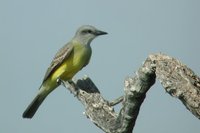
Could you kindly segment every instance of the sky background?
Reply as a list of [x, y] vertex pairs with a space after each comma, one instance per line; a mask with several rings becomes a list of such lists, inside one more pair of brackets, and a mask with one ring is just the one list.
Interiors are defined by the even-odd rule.
[[[200, 0], [125, 0], [121, 1], [111, 0], [83, 0], [85, 1], [72, 0], [0, 0], [0, 75], [0, 133], [53, 133], [57, 132], [62, 133], [77, 133], [81, 132], [86, 133], [103, 133], [92, 122], [83, 115], [84, 108], [79, 102], [68, 90], [61, 86], [48, 96], [35, 115], [33, 119], [29, 120], [22, 118], [22, 113], [35, 96], [42, 81], [47, 68], [58, 49], [71, 39], [78, 27], [85, 24], [89, 24], [109, 33], [108, 35], [99, 37], [92, 42], [93, 54], [89, 65], [74, 77], [78, 79], [87, 75], [92, 79], [106, 99], [111, 100], [120, 96], [123, 94], [124, 79], [128, 76], [132, 76], [137, 70], [150, 53], [154, 53], [161, 52], [177, 58], [190, 67], [196, 73], [200, 76], [200, 62], [199, 58], [200, 42]], [[200, 121], [190, 113], [180, 101], [168, 95], [157, 80], [155, 85], [150, 89], [142, 106], [135, 126], [134, 133], [158, 132], [167, 133], [171, 132], [176, 133], [199, 133], [200, 129]]]

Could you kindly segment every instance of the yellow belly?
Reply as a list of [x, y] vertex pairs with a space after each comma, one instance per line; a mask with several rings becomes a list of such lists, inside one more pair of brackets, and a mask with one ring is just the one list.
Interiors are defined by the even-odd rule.
[[58, 77], [59, 78], [66, 81], [72, 79], [72, 77], [88, 63], [90, 59], [91, 53], [91, 48], [77, 43], [75, 44], [73, 44], [73, 50], [72, 52], [63, 62], [48, 78], [42, 85], [41, 88], [41, 93], [45, 95], [49, 94], [52, 91], [58, 86], [57, 81]]
[[87, 64], [90, 59], [91, 53], [90, 48], [86, 48], [85, 46], [81, 45], [74, 45], [74, 50], [70, 55], [59, 67], [52, 75], [51, 78], [52, 81], [56, 81], [58, 78], [62, 78], [61, 79], [66, 81], [72, 79], [73, 76]]

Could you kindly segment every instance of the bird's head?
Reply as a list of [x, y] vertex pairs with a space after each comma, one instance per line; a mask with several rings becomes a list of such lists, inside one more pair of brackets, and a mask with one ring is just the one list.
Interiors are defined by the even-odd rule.
[[93, 39], [97, 37], [98, 36], [107, 34], [106, 32], [99, 30], [96, 28], [92, 26], [88, 25], [83, 25], [85, 26], [81, 26], [77, 31], [74, 38], [75, 40], [80, 42], [84, 45], [89, 45]]

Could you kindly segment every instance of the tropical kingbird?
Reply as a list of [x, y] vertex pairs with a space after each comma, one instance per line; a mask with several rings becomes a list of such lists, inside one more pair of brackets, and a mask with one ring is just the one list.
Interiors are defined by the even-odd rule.
[[70, 42], [65, 45], [58, 51], [50, 65], [45, 75], [41, 86], [38, 93], [34, 99], [24, 112], [23, 114], [23, 118], [32, 118], [41, 104], [48, 95], [52, 91], [59, 86], [58, 82], [58, 79], [66, 81], [70, 81], [75, 74], [89, 63], [92, 52], [92, 50], [90, 44], [93, 39], [100, 35], [108, 34], [106, 32], [98, 30], [98, 29], [92, 26], [88, 25], [85, 25], [80, 27], [77, 31], [75, 35]]

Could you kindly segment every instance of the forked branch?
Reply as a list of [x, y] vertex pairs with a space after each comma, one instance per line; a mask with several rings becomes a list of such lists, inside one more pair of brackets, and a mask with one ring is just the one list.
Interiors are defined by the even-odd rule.
[[[124, 96], [119, 98], [112, 102], [110, 102], [104, 99], [100, 92], [91, 79], [87, 77], [83, 79], [79, 80], [74, 83], [70, 83], [62, 81], [65, 86], [74, 94], [85, 107], [85, 114], [91, 121], [105, 132], [108, 133], [132, 133], [139, 111], [141, 105], [145, 99], [146, 93], [155, 82], [156, 77], [158, 78], [166, 91], [172, 96], [180, 99], [189, 111], [198, 118], [200, 119], [200, 78], [190, 69], [177, 60], [173, 58], [163, 54], [151, 54], [146, 60], [136, 73], [136, 76], [125, 79], [124, 92], [125, 92]], [[122, 105], [121, 109], [119, 113], [115, 112], [113, 106], [119, 102], [122, 101]]]

